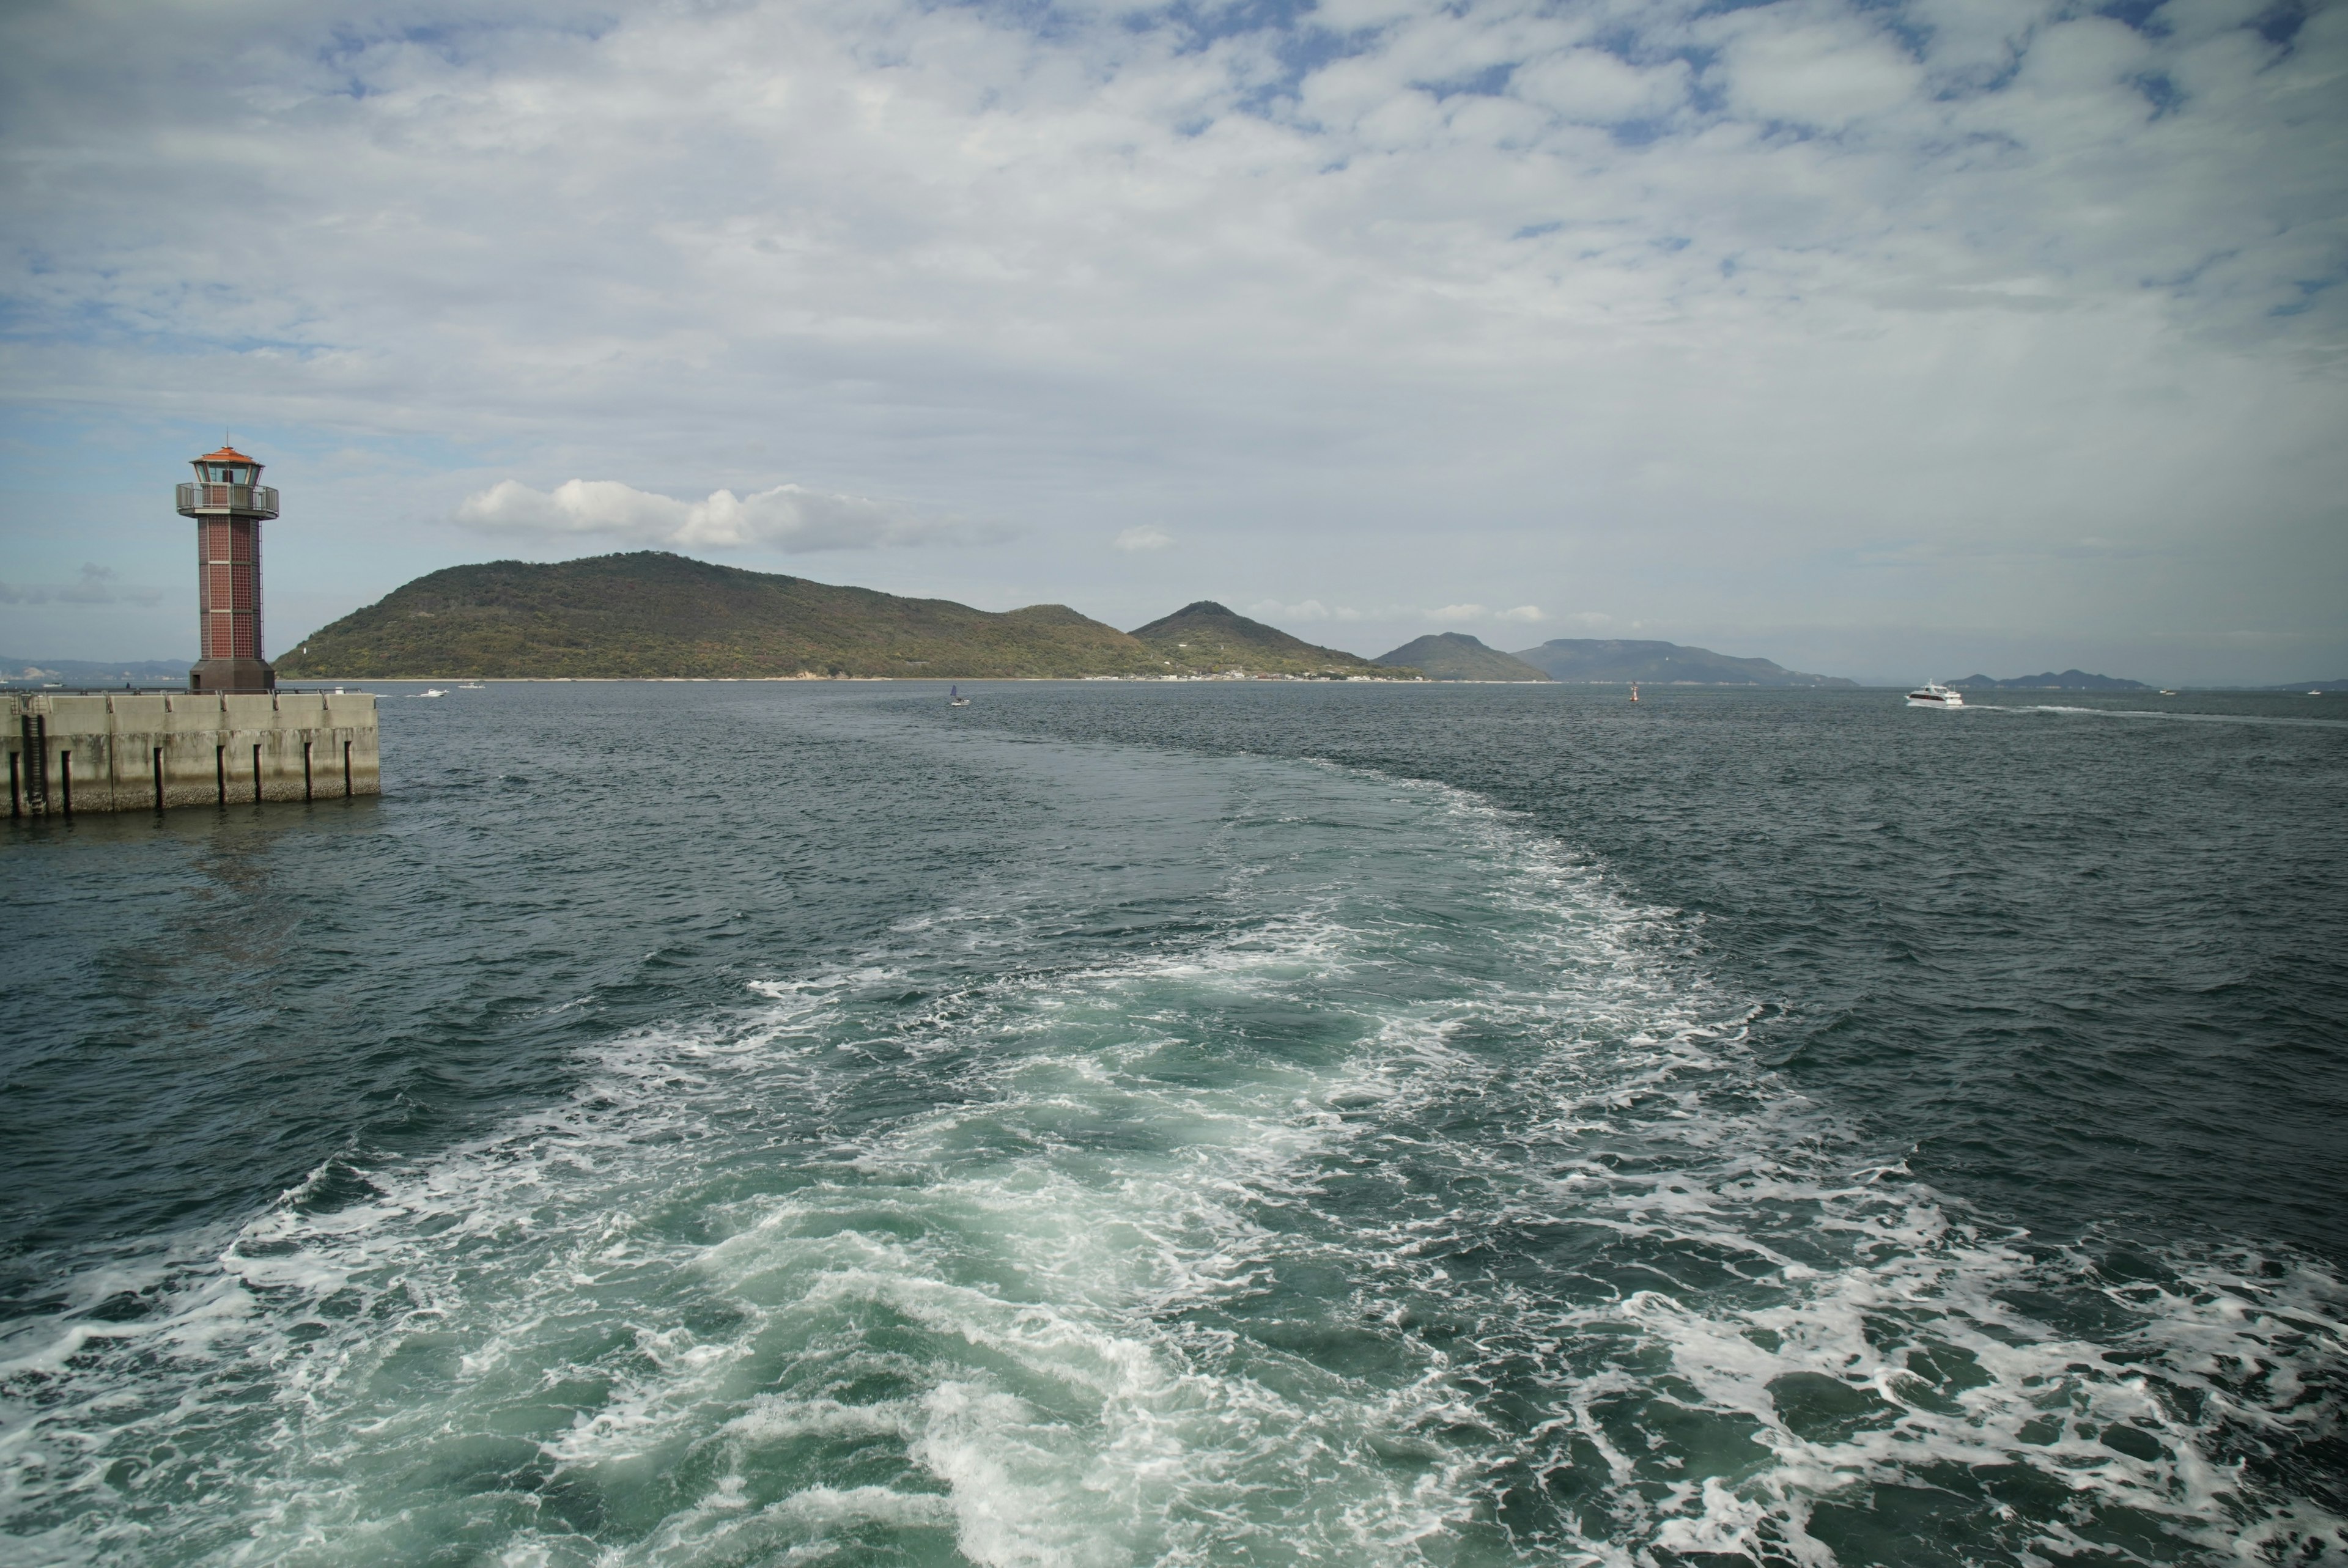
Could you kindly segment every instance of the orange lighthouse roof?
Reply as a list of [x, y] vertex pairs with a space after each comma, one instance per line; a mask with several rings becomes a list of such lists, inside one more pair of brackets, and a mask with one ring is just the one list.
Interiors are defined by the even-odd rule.
[[201, 462], [232, 462], [251, 464], [258, 461], [239, 452], [231, 446], [224, 446], [221, 449], [206, 454], [195, 460]]

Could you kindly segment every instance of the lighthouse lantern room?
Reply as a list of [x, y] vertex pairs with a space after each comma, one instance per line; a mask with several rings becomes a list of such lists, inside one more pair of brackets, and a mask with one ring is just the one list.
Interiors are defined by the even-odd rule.
[[177, 511], [198, 521], [200, 655], [188, 678], [191, 692], [273, 692], [274, 672], [263, 655], [261, 523], [278, 517], [278, 491], [258, 482], [263, 466], [229, 446], [193, 460], [196, 479], [177, 486]]

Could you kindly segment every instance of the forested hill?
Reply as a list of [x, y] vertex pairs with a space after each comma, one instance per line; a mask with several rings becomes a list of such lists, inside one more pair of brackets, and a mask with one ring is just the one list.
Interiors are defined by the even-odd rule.
[[665, 552], [645, 551], [548, 564], [503, 561], [447, 569], [413, 580], [376, 603], [320, 630], [275, 662], [287, 678], [624, 678], [823, 675], [963, 678], [1165, 673], [1166, 657], [1122, 631], [1056, 605], [992, 613], [946, 600], [911, 598], [705, 563]]
[[1771, 687], [1854, 687], [1855, 681], [1789, 671], [1766, 659], [1727, 656], [1704, 649], [1656, 641], [1559, 639], [1514, 655], [1560, 682], [1730, 684]]
[[1416, 668], [1436, 681], [1549, 681], [1549, 674], [1514, 656], [1493, 650], [1471, 635], [1455, 632], [1425, 635], [1380, 657], [1383, 663]]
[[1320, 648], [1202, 600], [1130, 635], [1058, 604], [994, 613], [947, 600], [911, 598], [706, 563], [666, 552], [644, 551], [549, 564], [503, 561], [447, 569], [413, 580], [373, 605], [324, 627], [275, 661], [283, 678], [603, 678], [836, 676], [959, 679], [1201, 674], [1243, 670], [1253, 674], [1403, 674], [1340, 651]]
[[1242, 670], [1250, 672], [1307, 675], [1410, 675], [1415, 671], [1392, 669], [1351, 653], [1310, 643], [1265, 624], [1240, 615], [1219, 603], [1201, 600], [1134, 630], [1133, 635], [1174, 666], [1203, 672]]

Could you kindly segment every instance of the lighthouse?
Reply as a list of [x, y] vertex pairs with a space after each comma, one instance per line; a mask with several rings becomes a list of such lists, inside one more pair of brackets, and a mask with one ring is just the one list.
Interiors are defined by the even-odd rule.
[[278, 516], [278, 493], [258, 483], [263, 465], [226, 446], [194, 461], [195, 479], [177, 486], [177, 510], [198, 524], [201, 658], [190, 671], [187, 693], [26, 692], [0, 693], [0, 754], [5, 754], [10, 817], [212, 807], [348, 800], [381, 793], [378, 726], [374, 695], [345, 691], [279, 692], [262, 651], [260, 524]]
[[278, 516], [278, 491], [258, 483], [263, 465], [226, 445], [221, 449], [193, 460], [196, 478], [177, 487], [177, 510], [197, 521], [200, 624], [199, 661], [189, 672], [190, 692], [262, 692], [274, 691], [274, 671], [263, 656], [261, 523]]

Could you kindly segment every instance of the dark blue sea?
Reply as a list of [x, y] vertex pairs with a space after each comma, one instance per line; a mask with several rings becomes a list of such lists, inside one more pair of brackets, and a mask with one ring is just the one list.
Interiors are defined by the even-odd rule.
[[384, 686], [381, 799], [10, 825], [0, 856], [7, 975], [0, 1088], [0, 1561], [46, 1564], [1334, 1564], [1847, 1565], [2312, 1563], [2348, 1560], [2348, 698], [2142, 695], [1910, 712], [1895, 692], [1483, 686], [983, 684], [968, 709], [911, 683]]

